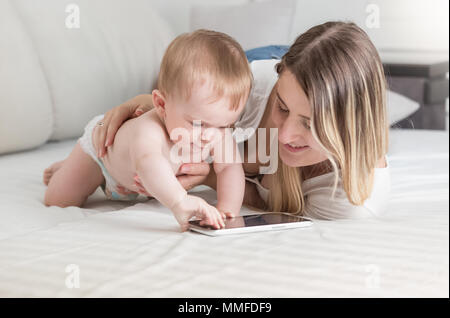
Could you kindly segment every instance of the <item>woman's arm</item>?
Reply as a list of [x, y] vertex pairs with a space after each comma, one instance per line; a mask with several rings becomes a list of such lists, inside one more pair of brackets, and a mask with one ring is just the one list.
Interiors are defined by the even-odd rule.
[[115, 135], [120, 126], [128, 119], [137, 117], [150, 110], [153, 108], [152, 99], [152, 94], [143, 94], [135, 97], [118, 106], [115, 107], [106, 113], [101, 121], [103, 124], [96, 127], [93, 134], [93, 143], [99, 157], [103, 157], [107, 151], [107, 147], [113, 144]]

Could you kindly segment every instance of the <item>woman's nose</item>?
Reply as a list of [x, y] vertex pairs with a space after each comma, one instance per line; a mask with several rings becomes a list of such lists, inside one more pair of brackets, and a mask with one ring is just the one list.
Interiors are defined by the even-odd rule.
[[279, 128], [278, 135], [279, 142], [283, 144], [291, 143], [292, 142], [297, 141], [301, 138], [302, 134], [301, 129], [298, 124], [297, 122], [288, 117], [288, 119], [287, 117]]

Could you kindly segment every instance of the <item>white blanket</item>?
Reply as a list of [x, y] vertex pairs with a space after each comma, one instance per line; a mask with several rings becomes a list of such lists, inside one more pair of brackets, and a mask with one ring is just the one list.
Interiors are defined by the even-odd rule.
[[[41, 181], [43, 169], [54, 161], [66, 157], [75, 141], [48, 144], [33, 151], [0, 156], [0, 296], [43, 297], [94, 297], [98, 296], [155, 297], [378, 297], [449, 296], [449, 222], [449, 134], [444, 132], [402, 130], [392, 132], [390, 158], [392, 177], [392, 193], [387, 214], [377, 219], [332, 221], [316, 221], [312, 228], [213, 238], [190, 232], [181, 233], [172, 214], [155, 201], [132, 204], [105, 201], [99, 190], [84, 208], [46, 208], [42, 203], [45, 188]], [[214, 191], [202, 189], [199, 193], [212, 203], [215, 199]]]

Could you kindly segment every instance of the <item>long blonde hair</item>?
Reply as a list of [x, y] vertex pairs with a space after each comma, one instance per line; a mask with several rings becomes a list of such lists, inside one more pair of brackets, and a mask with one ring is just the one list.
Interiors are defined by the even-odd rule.
[[[348, 199], [353, 205], [362, 205], [372, 192], [374, 172], [378, 160], [386, 154], [388, 149], [388, 135], [389, 129], [386, 108], [386, 82], [382, 64], [376, 49], [365, 32], [353, 23], [337, 22], [328, 22], [312, 28], [298, 37], [276, 68], [279, 75], [286, 69], [293, 73], [307, 96], [311, 107], [311, 132], [329, 158], [324, 162], [317, 164], [315, 168], [332, 168], [335, 174], [333, 197], [340, 178]], [[305, 203], [302, 190], [302, 183], [305, 178], [305, 168], [287, 166], [280, 161], [279, 169], [273, 177], [267, 209], [274, 211], [282, 211], [303, 214]]]

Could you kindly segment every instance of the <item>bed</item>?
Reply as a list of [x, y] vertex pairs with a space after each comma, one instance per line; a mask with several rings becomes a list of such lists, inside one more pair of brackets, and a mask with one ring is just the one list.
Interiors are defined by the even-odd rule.
[[[49, 143], [35, 150], [0, 156], [0, 267], [0, 296], [7, 297], [322, 297], [449, 297], [449, 135], [446, 131], [406, 130], [391, 130], [389, 155], [392, 175], [392, 191], [387, 213], [379, 218], [359, 220], [315, 221], [312, 228], [269, 232], [225, 237], [209, 237], [192, 232], [180, 233], [175, 219], [169, 211], [156, 202], [143, 200], [132, 204], [106, 201], [98, 190], [83, 208], [47, 208], [42, 204], [45, 187], [41, 181], [43, 169], [55, 160], [66, 157], [76, 140]], [[214, 191], [200, 186], [195, 192], [213, 204], [216, 198]], [[251, 213], [248, 208], [243, 208], [242, 214]]]

